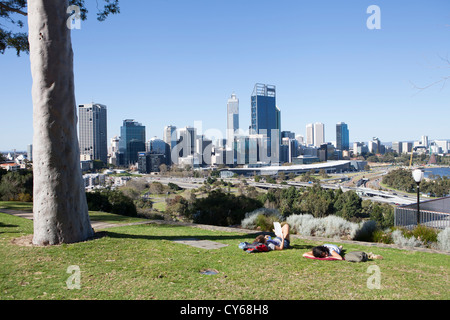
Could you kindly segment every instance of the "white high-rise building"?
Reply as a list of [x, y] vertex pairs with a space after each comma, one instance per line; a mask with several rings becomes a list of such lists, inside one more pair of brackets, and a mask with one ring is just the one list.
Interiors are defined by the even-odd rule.
[[94, 103], [90, 104], [79, 105], [79, 137], [80, 155], [88, 155], [95, 160], [100, 160], [107, 164], [107, 156], [108, 152], [107, 141], [107, 113], [106, 106], [99, 104]]
[[421, 142], [422, 146], [425, 146], [423, 147], [428, 148], [429, 145], [429, 141], [428, 136], [425, 135], [421, 137]]
[[323, 144], [325, 143], [325, 131], [324, 124], [322, 123], [315, 123], [314, 126], [314, 135], [313, 133], [314, 139], [314, 143], [313, 141], [314, 146], [319, 147]]
[[306, 145], [314, 145], [314, 125], [311, 123], [306, 125]]
[[163, 133], [163, 141], [169, 145], [171, 150], [176, 146], [177, 142], [177, 135], [176, 126], [170, 125], [169, 126], [165, 126]]
[[233, 148], [233, 144], [236, 134], [238, 134], [239, 126], [239, 99], [237, 99], [235, 94], [233, 93], [227, 103], [227, 148], [231, 149]]
[[112, 164], [117, 165], [117, 161], [119, 150], [119, 143], [120, 139], [118, 136], [114, 136], [114, 137], [110, 139], [110, 144], [108, 156], [109, 158], [109, 163]]
[[195, 128], [188, 126], [183, 128], [179, 129], [180, 146], [182, 151], [182, 157], [193, 156], [195, 152], [196, 141], [197, 137], [196, 128]]

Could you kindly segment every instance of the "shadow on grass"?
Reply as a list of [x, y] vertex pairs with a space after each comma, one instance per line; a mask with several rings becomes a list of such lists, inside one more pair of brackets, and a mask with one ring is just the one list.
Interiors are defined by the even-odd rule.
[[[5, 224], [1, 222], [0, 223], [0, 228], [15, 228], [20, 226], [17, 225], [9, 224]], [[21, 233], [18, 231], [14, 231], [4, 230], [6, 231], [0, 230], [0, 234], [3, 233]]]
[[[171, 241], [185, 239], [207, 240], [220, 242], [230, 240], [236, 240], [236, 242], [240, 242], [249, 241], [249, 238], [253, 239], [257, 236], [261, 234], [269, 234], [266, 232], [259, 232], [243, 234], [235, 235], [202, 235], [196, 234], [184, 235], [180, 234], [176, 235], [148, 235], [132, 234], [122, 233], [110, 231], [101, 231], [96, 233], [96, 238], [104, 237], [108, 237], [116, 239], [134, 239], [143, 240], [166, 240]], [[301, 244], [291, 244], [289, 248], [285, 248], [288, 250], [294, 249], [295, 250], [309, 250], [313, 248], [313, 245]], [[177, 227], [176, 225], [171, 227]]]
[[[112, 238], [121, 239], [132, 239], [155, 240], [168, 240], [170, 241], [184, 239], [188, 239], [207, 240], [214, 241], [235, 240], [244, 241], [250, 237], [253, 237], [253, 234], [229, 235], [199, 235], [195, 234], [185, 235], [145, 235], [131, 234], [121, 233], [109, 231], [102, 231], [101, 234], [108, 237]], [[254, 234], [255, 238], [258, 234]]]

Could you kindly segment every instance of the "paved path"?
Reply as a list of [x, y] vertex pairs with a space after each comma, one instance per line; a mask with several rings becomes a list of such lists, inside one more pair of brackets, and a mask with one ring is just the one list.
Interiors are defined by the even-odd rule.
[[[179, 225], [193, 227], [210, 230], [215, 230], [229, 232], [237, 232], [245, 234], [255, 234], [260, 233], [256, 230], [218, 226], [206, 225], [183, 222], [168, 221], [162, 220], [146, 220], [138, 222], [122, 224], [117, 224], [94, 221], [91, 222], [92, 228], [99, 230], [115, 227], [144, 224], [160, 224]], [[406, 250], [445, 254], [450, 256], [450, 252], [442, 251], [419, 247], [412, 247], [400, 246], [392, 244], [385, 244], [381, 243], [346, 240], [340, 239], [336, 241], [343, 244], [353, 244], [375, 248], [366, 251], [376, 250], [374, 249], [377, 248], [393, 248]], [[1, 212], [33, 220], [33, 213], [29, 212], [9, 209], [0, 209]], [[333, 242], [335, 240], [328, 238], [295, 235], [297, 234], [291, 234], [291, 238], [302, 239], [326, 243]]]

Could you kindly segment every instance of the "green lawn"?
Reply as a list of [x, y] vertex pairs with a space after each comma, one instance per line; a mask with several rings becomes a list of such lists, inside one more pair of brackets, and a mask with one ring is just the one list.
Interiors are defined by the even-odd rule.
[[[238, 249], [240, 241], [251, 241], [254, 236], [236, 232], [214, 231], [191, 227], [149, 224], [130, 226], [121, 226], [105, 229], [103, 236], [98, 239], [75, 244], [46, 247], [20, 246], [12, 243], [12, 239], [33, 234], [32, 221], [22, 218], [0, 213], [0, 299], [166, 299], [182, 300], [225, 299], [239, 300], [284, 299], [292, 300], [301, 299], [433, 299], [448, 300], [450, 296], [450, 255], [354, 245], [346, 247], [347, 251], [359, 250], [370, 251], [382, 255], [385, 259], [358, 263], [339, 261], [320, 261], [303, 258], [302, 254], [318, 243], [299, 239], [292, 239], [293, 249], [263, 253], [250, 254]], [[215, 241], [229, 245], [223, 248], [212, 250], [201, 249], [172, 242], [181, 238], [195, 238]], [[70, 275], [66, 270], [73, 265], [80, 267], [80, 289], [69, 290], [66, 283]], [[379, 267], [381, 289], [369, 289], [366, 282], [373, 274], [367, 272], [369, 266]], [[204, 275], [199, 272], [206, 268], [216, 269], [219, 273], [215, 275]], [[102, 220], [117, 220], [119, 216], [101, 213]]]

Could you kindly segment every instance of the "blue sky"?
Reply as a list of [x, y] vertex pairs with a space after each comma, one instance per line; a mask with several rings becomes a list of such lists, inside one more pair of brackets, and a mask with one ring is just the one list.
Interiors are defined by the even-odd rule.
[[[163, 126], [171, 124], [181, 128], [202, 120], [202, 130], [217, 129], [226, 132], [226, 101], [234, 91], [240, 101], [240, 127], [246, 131], [250, 123], [250, 97], [255, 82], [275, 85], [277, 89], [277, 105], [281, 109], [282, 129], [305, 135], [306, 123], [324, 122], [327, 141], [335, 141], [335, 124], [342, 121], [348, 123], [351, 141], [369, 141], [376, 135], [381, 141], [418, 140], [423, 134], [432, 139], [450, 139], [450, 79], [444, 88], [440, 83], [425, 90], [416, 90], [413, 85], [426, 86], [450, 74], [450, 65], [443, 58], [450, 57], [450, 2], [446, 0], [417, 1], [413, 0], [323, 0], [319, 1], [289, 0], [270, 1], [264, 0], [145, 0], [121, 1], [121, 14], [109, 17], [104, 23], [95, 19], [95, 1], [87, 0], [89, 12], [88, 21], [81, 21], [81, 29], [72, 30], [76, 95], [77, 104], [95, 102], [108, 105], [108, 138], [119, 134], [123, 119], [135, 119], [147, 127], [147, 140], [154, 136], [162, 138]], [[18, 56], [11, 50], [0, 56], [0, 150], [24, 150], [32, 141], [32, 122], [31, 79], [28, 55]], [[365, 12], [370, 5], [378, 5], [381, 11], [381, 30], [369, 30], [365, 22], [372, 15]]]

